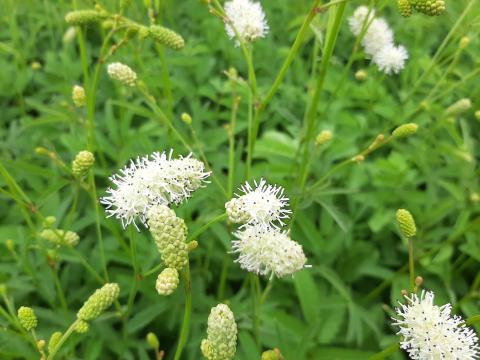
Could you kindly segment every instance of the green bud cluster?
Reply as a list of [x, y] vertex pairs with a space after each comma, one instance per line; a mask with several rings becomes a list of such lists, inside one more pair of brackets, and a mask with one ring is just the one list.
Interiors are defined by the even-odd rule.
[[83, 334], [89, 331], [90, 326], [89, 326], [88, 322], [81, 320], [80, 320], [76, 323], [74, 331], [81, 334]]
[[416, 234], [416, 225], [413, 217], [409, 211], [404, 209], [399, 209], [396, 213], [397, 224], [398, 224], [401, 234], [406, 238], [410, 238], [415, 236]]
[[71, 25], [82, 25], [99, 22], [105, 18], [105, 15], [95, 10], [79, 10], [77, 11], [73, 11], [66, 14], [65, 19], [66, 22]]
[[472, 107], [472, 103], [470, 99], [466, 98], [464, 98], [459, 100], [446, 109], [446, 114], [450, 116], [460, 115], [468, 110]]
[[174, 211], [164, 205], [158, 205], [151, 208], [148, 213], [148, 224], [151, 233], [155, 241], [162, 260], [168, 268], [180, 270], [188, 263], [188, 247], [186, 242], [187, 234], [187, 228], [183, 219], [177, 217]]
[[38, 321], [36, 316], [32, 308], [23, 306], [19, 308], [17, 313], [18, 319], [22, 327], [28, 331], [35, 329], [37, 325]]
[[446, 8], [444, 0], [409, 0], [412, 7], [415, 10], [429, 16], [436, 16], [440, 15], [444, 13]]
[[48, 346], [48, 350], [50, 354], [51, 353], [54, 351], [58, 344], [63, 334], [61, 332], [57, 331], [52, 334], [49, 340]]
[[58, 246], [68, 245], [69, 246], [76, 246], [80, 239], [77, 233], [71, 231], [67, 231], [59, 229], [45, 229], [40, 233], [40, 237], [48, 241], [52, 244]]
[[95, 161], [95, 158], [92, 152], [84, 150], [86, 151], [80, 151], [72, 162], [72, 171], [74, 175], [74, 176], [79, 177], [85, 175], [88, 171], [93, 165]]
[[318, 146], [320, 146], [328, 142], [332, 139], [333, 135], [331, 131], [329, 130], [322, 130], [317, 136], [315, 140], [315, 144]]
[[86, 95], [85, 91], [83, 87], [78, 85], [74, 85], [72, 89], [72, 100], [75, 106], [78, 107], [82, 107], [86, 105]]
[[181, 49], [185, 46], [185, 42], [182, 36], [171, 30], [161, 26], [153, 25], [148, 28], [148, 36], [157, 42], [172, 49], [177, 50]]
[[393, 136], [397, 138], [404, 138], [413, 135], [417, 132], [418, 128], [418, 125], [414, 123], [409, 123], [407, 124], [403, 124], [398, 127], [392, 132], [392, 136]]
[[237, 326], [232, 312], [228, 306], [224, 304], [220, 304], [211, 309], [211, 312], [208, 318], [207, 339], [203, 339], [201, 343], [201, 350], [205, 358], [209, 360], [230, 360], [234, 358], [236, 350], [237, 332]]
[[86, 321], [92, 320], [96, 318], [102, 314], [106, 309], [110, 307], [117, 298], [119, 294], [120, 290], [119, 285], [115, 283], [107, 283], [101, 288], [96, 290], [87, 300], [80, 309], [77, 314], [77, 318], [81, 320]]
[[411, 2], [410, 4], [410, 0], [397, 0], [397, 4], [399, 11], [402, 16], [407, 17], [411, 16], [413, 12], [413, 8]]
[[174, 268], [166, 268], [159, 274], [156, 283], [156, 289], [159, 294], [166, 296], [171, 294], [178, 287], [179, 281], [179, 275], [178, 271]]
[[146, 337], [146, 340], [149, 346], [154, 349], [158, 349], [160, 345], [159, 346], [159, 341], [157, 337], [154, 333], [150, 332], [149, 332]]

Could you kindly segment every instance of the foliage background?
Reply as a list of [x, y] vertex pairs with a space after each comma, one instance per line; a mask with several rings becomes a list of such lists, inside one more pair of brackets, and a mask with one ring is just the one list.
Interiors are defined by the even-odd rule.
[[[474, 110], [480, 108], [480, 90], [477, 72], [462, 82], [462, 78], [480, 68], [479, 35], [480, 9], [475, 5], [452, 35], [433, 69], [409, 99], [405, 100], [414, 83], [430, 64], [433, 56], [469, 1], [447, 1], [447, 13], [436, 19], [418, 15], [405, 19], [398, 14], [394, 0], [375, 2], [395, 31], [395, 40], [409, 48], [410, 58], [402, 74], [385, 78], [358, 53], [342, 87], [335, 92], [355, 42], [345, 18], [362, 2], [349, 2], [327, 77], [319, 108], [320, 128], [334, 131], [334, 139], [315, 155], [308, 184], [312, 184], [338, 161], [355, 155], [381, 133], [387, 133], [404, 122], [417, 122], [421, 127], [416, 136], [387, 145], [365, 159], [336, 173], [325, 186], [310, 193], [302, 200], [291, 235], [303, 245], [312, 268], [276, 282], [262, 310], [261, 336], [264, 348], [279, 347], [286, 359], [365, 359], [397, 340], [389, 319], [402, 288], [408, 288], [407, 249], [394, 224], [395, 209], [405, 207], [414, 214], [419, 230], [417, 271], [425, 278], [425, 287], [434, 290], [439, 303], [452, 302], [457, 312], [469, 316], [479, 313], [480, 205], [470, 197], [479, 190], [477, 165], [479, 122], [474, 119]], [[69, 1], [0, 0], [0, 50], [1, 162], [43, 215], [55, 215], [59, 229], [67, 227], [81, 234], [78, 250], [95, 270], [101, 272], [94, 206], [89, 196], [50, 159], [34, 153], [39, 145], [56, 152], [67, 164], [86, 146], [85, 113], [74, 108], [70, 100], [72, 86], [82, 82], [82, 70], [76, 40], [65, 44], [61, 38], [68, 27], [62, 17], [73, 7]], [[240, 52], [224, 34], [222, 22], [210, 15], [201, 0], [161, 1], [161, 22], [182, 34], [188, 45], [180, 52], [159, 49], [149, 41], [132, 40], [110, 59], [131, 65], [149, 87], [181, 132], [190, 138], [190, 131], [180, 120], [181, 112], [190, 112], [199, 143], [221, 183], [227, 183], [228, 141], [225, 125], [229, 123], [232, 104], [232, 85], [223, 72], [233, 65], [244, 78], [247, 72]], [[0, 282], [5, 283], [16, 306], [32, 305], [39, 318], [39, 337], [47, 339], [53, 331], [66, 328], [81, 304], [99, 284], [80, 264], [77, 256], [65, 249], [58, 250], [57, 271], [69, 310], [61, 309], [51, 270], [38, 244], [38, 234], [26, 227], [25, 212], [7, 195], [8, 186], [2, 177], [0, 242], [14, 240], [19, 260], [3, 247], [0, 253]], [[284, 186], [292, 199], [299, 195], [295, 183], [304, 112], [312, 91], [328, 14], [319, 14], [285, 81], [264, 114], [256, 150], [253, 175]], [[200, 359], [199, 343], [204, 335], [209, 309], [225, 298], [231, 305], [239, 326], [238, 359], [259, 359], [252, 333], [252, 298], [243, 273], [229, 253], [231, 236], [226, 223], [217, 223], [198, 238], [200, 246], [192, 255], [193, 315], [185, 359]], [[142, 279], [131, 315], [122, 322], [113, 310], [94, 323], [88, 335], [72, 337], [62, 353], [68, 358], [152, 359], [144, 339], [148, 330], [156, 333], [168, 359], [173, 353], [183, 312], [183, 292], [180, 287], [170, 298], [159, 297], [154, 290], [155, 275]], [[187, 154], [134, 91], [111, 82], [102, 69], [95, 115], [97, 144], [95, 177], [100, 197], [108, 185], [108, 176], [132, 157], [174, 147], [176, 154]], [[254, 60], [261, 95], [268, 90], [284, 59], [311, 1], [263, 0], [271, 31], [267, 38], [255, 43]], [[107, 219], [100, 215], [110, 278], [121, 285], [121, 304], [126, 303], [132, 280], [132, 270], [128, 247], [128, 235], [115, 220]], [[223, 212], [225, 199], [213, 182], [176, 211], [193, 231]], [[0, 358], [37, 358], [33, 348], [0, 317]], [[242, 147], [246, 140], [246, 88], [236, 87], [242, 98], [238, 115], [235, 187], [245, 180]], [[135, 235], [142, 273], [159, 263], [158, 255], [147, 231]], [[85, 32], [89, 61], [95, 61], [105, 31], [93, 25]], [[465, 96], [473, 99], [473, 109], [450, 121], [443, 112], [450, 104]], [[134, 1], [125, 15], [147, 25], [147, 11], [143, 1]], [[366, 69], [369, 75], [365, 83], [354, 80], [355, 70]], [[456, 56], [462, 36], [470, 36], [471, 44]], [[222, 269], [229, 269], [224, 292], [219, 286]], [[113, 12], [118, 2], [110, 0], [100, 3]], [[36, 231], [41, 230], [41, 222], [33, 216]], [[433, 88], [435, 96], [420, 106]], [[40, 62], [41, 69], [32, 68], [32, 62]], [[390, 358], [404, 358], [399, 352]], [[85, 1], [79, 8], [93, 5]], [[72, 205], [78, 192], [78, 205]]]

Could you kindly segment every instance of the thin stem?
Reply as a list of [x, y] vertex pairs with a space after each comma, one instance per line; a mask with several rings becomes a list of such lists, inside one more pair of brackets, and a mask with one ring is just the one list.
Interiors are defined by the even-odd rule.
[[184, 317], [177, 347], [175, 355], [173, 360], [180, 360], [185, 345], [188, 337], [190, 324], [191, 311], [192, 303], [191, 284], [189, 263], [188, 261], [182, 272], [182, 276], [184, 285], [185, 293], [185, 308]]
[[163, 264], [159, 264], [154, 267], [148, 270], [141, 275], [143, 279], [144, 278], [147, 277], [153, 274], [158, 272], [163, 266]]
[[261, 349], [260, 328], [260, 283], [258, 275], [254, 274], [250, 274], [252, 298], [253, 306], [253, 330], [255, 339], [258, 349]]
[[61, 306], [64, 311], [67, 311], [68, 309], [67, 303], [65, 297], [58, 275], [54, 266], [49, 266], [51, 270], [57, 292], [60, 302]]
[[264, 304], [265, 303], [270, 292], [273, 286], [274, 281], [274, 277], [273, 274], [272, 274], [260, 298], [260, 304]]
[[54, 348], [50, 353], [47, 359], [48, 360], [53, 360], [58, 351], [69, 337], [73, 332], [79, 320], [77, 318], [70, 326], [67, 330], [62, 336], [57, 344]]
[[387, 358], [391, 355], [398, 351], [400, 348], [398, 343], [394, 343], [382, 351], [370, 357], [369, 360], [382, 360]]
[[232, 85], [234, 88], [233, 92], [232, 109], [229, 130], [228, 128], [229, 146], [228, 174], [227, 197], [229, 200], [233, 195], [233, 186], [235, 174], [235, 135], [237, 115], [239, 104], [239, 99], [236, 94], [235, 87], [235, 83], [236, 82], [232, 81]]
[[415, 262], [414, 253], [414, 239], [415, 238], [411, 237], [408, 239], [408, 243], [409, 263], [409, 270], [410, 288], [412, 292], [414, 291], [415, 287], [415, 273], [414, 266]]
[[221, 214], [212, 219], [195, 231], [189, 236], [188, 241], [194, 240], [200, 235], [204, 232], [212, 225], [226, 218], [227, 216], [226, 212]]
[[476, 316], [472, 316], [466, 319], [466, 321], [465, 321], [467, 325], [471, 325], [475, 324], [475, 323], [480, 321], [480, 315], [474, 315]]
[[136, 248], [135, 229], [130, 225], [129, 231], [130, 249], [130, 253], [134, 275], [133, 281], [131, 287], [127, 304], [126, 314], [129, 314], [131, 312], [138, 287], [138, 278], [139, 274], [138, 273], [137, 252]]

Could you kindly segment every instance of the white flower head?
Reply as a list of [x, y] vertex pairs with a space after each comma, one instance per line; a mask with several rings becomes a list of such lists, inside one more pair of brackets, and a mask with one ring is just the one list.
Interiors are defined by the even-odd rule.
[[244, 229], [235, 233], [237, 240], [232, 241], [232, 252], [238, 254], [238, 259], [236, 260], [244, 270], [262, 275], [275, 275], [279, 278], [291, 274], [304, 268], [307, 260], [301, 245], [291, 239], [289, 235], [285, 232], [274, 228], [255, 225], [245, 227]]
[[[375, 16], [375, 10], [373, 9], [370, 10], [367, 6], [359, 6], [354, 12], [352, 16], [350, 16], [348, 20], [351, 32], [356, 36], [360, 34], [362, 29], [365, 23], [365, 27], [372, 21]], [[368, 21], [366, 19], [368, 15]]]
[[277, 222], [283, 225], [283, 220], [289, 217], [291, 210], [287, 209], [288, 203], [288, 198], [283, 195], [284, 190], [282, 187], [268, 184], [265, 179], [261, 179], [258, 183], [254, 180], [254, 188], [247, 182], [241, 186], [242, 195], [235, 194], [238, 197], [231, 200], [225, 204], [229, 220], [235, 223], [240, 223], [252, 225], [258, 224], [269, 225], [276, 227], [275, 223]]
[[137, 74], [128, 66], [119, 62], [115, 62], [108, 65], [107, 70], [108, 75], [114, 80], [118, 81], [124, 85], [132, 87], [136, 85], [137, 78]]
[[373, 56], [373, 61], [378, 67], [380, 71], [384, 72], [388, 75], [393, 73], [397, 74], [404, 68], [406, 60], [408, 59], [408, 53], [405, 47], [400, 45], [395, 47], [393, 44], [384, 47]]
[[109, 178], [115, 186], [107, 189], [107, 196], [101, 198], [100, 202], [105, 205], [109, 217], [113, 216], [122, 221], [123, 228], [132, 223], [136, 226], [137, 219], [146, 226], [147, 211], [155, 205], [161, 205], [178, 204], [190, 197], [191, 193], [203, 185], [210, 173], [205, 171], [203, 163], [190, 156], [172, 159], [173, 149], [168, 154], [156, 152], [151, 155], [133, 160], [116, 174]]
[[375, 18], [371, 23], [362, 41], [365, 51], [369, 56], [374, 57], [378, 52], [384, 48], [393, 44], [394, 37], [393, 32], [386, 21], [382, 18]]
[[225, 3], [224, 9], [228, 19], [225, 25], [225, 28], [228, 36], [233, 39], [237, 36], [236, 33], [245, 41], [253, 41], [259, 38], [264, 38], [268, 32], [269, 28], [266, 19], [265, 14], [260, 3], [249, 0], [233, 0]]
[[452, 306], [448, 304], [441, 306], [433, 305], [434, 293], [423, 291], [420, 296], [413, 294], [409, 297], [406, 296], [407, 304], [400, 304], [400, 307], [396, 309], [399, 319], [394, 319], [393, 325], [398, 326], [400, 329], [397, 334], [401, 335], [402, 339], [400, 344], [402, 349], [407, 351], [411, 359], [416, 360], [435, 360], [439, 359], [458, 360], [469, 360], [478, 359], [478, 338], [472, 329], [466, 327], [464, 322], [461, 317], [451, 314]]

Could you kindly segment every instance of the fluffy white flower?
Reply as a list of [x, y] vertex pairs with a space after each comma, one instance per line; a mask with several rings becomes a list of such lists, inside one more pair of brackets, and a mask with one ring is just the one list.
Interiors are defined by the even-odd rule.
[[373, 58], [373, 62], [378, 66], [379, 70], [384, 72], [389, 75], [393, 73], [397, 74], [404, 68], [406, 60], [408, 59], [408, 53], [404, 46], [398, 46], [390, 45], [385, 47], [375, 54]]
[[348, 20], [351, 31], [356, 37], [360, 34], [364, 24], [366, 21], [368, 15], [369, 17], [366, 25], [372, 21], [375, 16], [375, 9], [368, 10], [370, 9], [366, 6], [359, 6], [354, 12], [352, 16], [350, 16]]
[[407, 351], [411, 359], [418, 360], [438, 360], [442, 359], [455, 360], [472, 360], [478, 358], [478, 338], [472, 329], [466, 327], [464, 322], [460, 316], [451, 315], [451, 305], [447, 304], [439, 307], [433, 304], [434, 296], [433, 292], [428, 292], [422, 291], [420, 297], [413, 293], [410, 297], [406, 297], [407, 303], [399, 306], [396, 311], [400, 318], [394, 320], [393, 325], [401, 327], [398, 333], [402, 338], [401, 343], [401, 348]]
[[240, 223], [252, 225], [259, 224], [276, 226], [275, 221], [283, 225], [282, 220], [288, 218], [291, 211], [286, 208], [288, 205], [288, 198], [283, 195], [284, 189], [279, 186], [267, 184], [266, 180], [262, 179], [258, 183], [254, 181], [255, 189], [247, 182], [240, 188], [244, 195], [240, 196], [236, 194], [237, 198], [231, 200], [225, 204], [226, 209], [229, 220], [235, 223]]
[[265, 16], [265, 14], [260, 3], [249, 0], [233, 0], [225, 3], [224, 9], [229, 21], [226, 22], [225, 27], [228, 36], [233, 40], [236, 36], [235, 29], [241, 38], [246, 41], [253, 41], [259, 38], [265, 37], [269, 29]]
[[385, 47], [390, 46], [393, 42], [394, 37], [393, 32], [386, 21], [382, 18], [377, 18], [371, 22], [371, 24], [366, 32], [362, 42], [366, 53], [372, 57], [373, 57], [381, 50]]
[[100, 202], [106, 205], [108, 216], [113, 216], [122, 221], [124, 228], [132, 222], [136, 225], [135, 220], [139, 219], [145, 226], [148, 209], [155, 205], [168, 205], [172, 203], [178, 204], [190, 197], [192, 192], [199, 188], [211, 172], [205, 172], [204, 164], [190, 156], [172, 159], [172, 150], [168, 154], [164, 152], [138, 158], [109, 178], [115, 186], [106, 190], [108, 195], [102, 198]]
[[232, 252], [238, 254], [237, 261], [242, 269], [262, 275], [275, 275], [280, 278], [286, 275], [290, 275], [304, 268], [307, 260], [300, 244], [292, 240], [287, 233], [273, 228], [256, 225], [257, 226], [248, 226], [242, 230], [235, 233], [237, 240], [232, 241]]
[[130, 67], [122, 63], [116, 62], [117, 63], [112, 63], [108, 65], [107, 70], [108, 75], [114, 80], [118, 81], [127, 86], [133, 87], [136, 85], [137, 75]]

